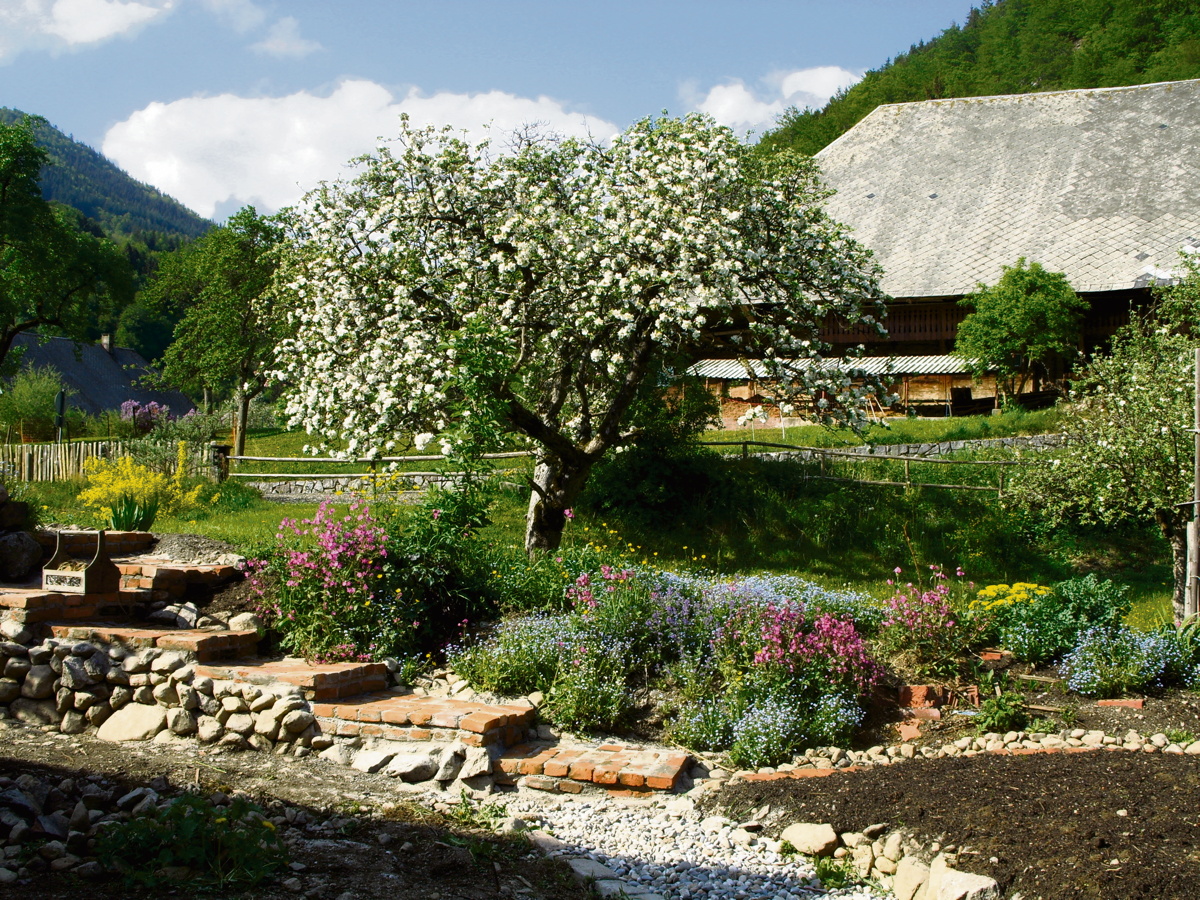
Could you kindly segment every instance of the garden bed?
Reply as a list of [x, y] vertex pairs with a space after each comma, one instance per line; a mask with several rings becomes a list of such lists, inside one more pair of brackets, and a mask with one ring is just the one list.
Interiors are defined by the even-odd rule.
[[860, 831], [876, 822], [902, 828], [922, 840], [960, 846], [960, 868], [995, 878], [1008, 898], [1018, 892], [1028, 900], [1075, 900], [1080, 897], [1119, 900], [1183, 900], [1194, 897], [1200, 873], [1200, 838], [1195, 813], [1200, 807], [1200, 767], [1194, 757], [1118, 752], [1095, 751], [1082, 753], [910, 760], [899, 764], [822, 777], [734, 784], [716, 795], [709, 805], [738, 822], [769, 803], [773, 819], [831, 823], [836, 831]]

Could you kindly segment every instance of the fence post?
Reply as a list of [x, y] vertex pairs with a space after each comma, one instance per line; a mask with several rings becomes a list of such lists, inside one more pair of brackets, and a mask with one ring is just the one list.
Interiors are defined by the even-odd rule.
[[747, 441], [742, 441], [742, 459], [744, 460], [748, 459], [749, 454]]
[[906, 459], [902, 462], [904, 462], [904, 469], [905, 481], [907, 486], [911, 487], [910, 460]]
[[219, 444], [215, 441], [210, 441], [211, 459], [215, 480], [220, 483], [227, 479], [229, 474], [229, 456], [232, 446], [228, 445]]

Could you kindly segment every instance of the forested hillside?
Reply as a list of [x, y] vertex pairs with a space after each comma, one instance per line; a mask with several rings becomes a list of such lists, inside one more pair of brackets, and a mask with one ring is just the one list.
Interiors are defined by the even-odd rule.
[[[48, 123], [38, 123], [34, 129], [38, 142], [48, 153], [53, 164], [43, 170], [40, 184], [46, 199], [73, 207], [95, 221], [111, 236], [137, 237], [153, 248], [162, 241], [154, 236], [193, 238], [203, 234], [213, 224], [151, 186], [138, 182], [97, 151], [72, 139]], [[0, 122], [10, 124], [21, 120], [25, 114], [17, 110], [0, 107]]]
[[1138, 84], [1200, 77], [1200, 0], [984, 0], [961, 27], [955, 24], [931, 41], [917, 45], [880, 68], [871, 71], [857, 84], [836, 96], [821, 111], [790, 111], [761, 140], [763, 149], [790, 147], [811, 155], [837, 138], [880, 104], [934, 99]]

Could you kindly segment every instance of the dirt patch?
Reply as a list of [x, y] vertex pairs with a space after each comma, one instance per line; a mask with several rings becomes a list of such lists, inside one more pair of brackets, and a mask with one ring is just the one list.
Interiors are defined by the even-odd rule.
[[1096, 751], [1009, 757], [990, 755], [936, 760], [920, 759], [826, 777], [743, 783], [726, 788], [707, 803], [735, 820], [745, 820], [753, 810], [769, 803], [772, 821], [785, 825], [795, 821], [828, 822], [839, 832], [859, 831], [876, 822], [904, 828], [923, 840], [954, 844], [966, 850], [957, 867], [995, 878], [1007, 897], [1019, 892], [1026, 900], [1076, 900], [1081, 897], [1114, 900], [1184, 900], [1196, 897], [1200, 874], [1200, 761], [1190, 756]]
[[[368, 775], [318, 759], [298, 760], [255, 753], [206, 754], [189, 744], [107, 745], [86, 735], [68, 738], [5, 721], [0, 723], [0, 776], [15, 778], [23, 774], [71, 779], [98, 773], [124, 789], [150, 784], [166, 796], [180, 790], [247, 792], [277, 820], [294, 866], [272, 884], [242, 891], [222, 890], [209, 896], [257, 898], [313, 897], [334, 900], [367, 900], [373, 898], [464, 900], [505, 897], [581, 900], [589, 896], [563, 864], [542, 858], [521, 835], [503, 836], [456, 822], [453, 817], [419, 804], [391, 779]], [[31, 883], [0, 886], [0, 900], [36, 897], [48, 900], [76, 900], [80, 895], [105, 899], [198, 895], [190, 886], [152, 891], [127, 888], [117, 876], [82, 879], [68, 874], [37, 874]], [[458, 798], [444, 797], [452, 814]], [[283, 885], [288, 878], [298, 878], [299, 884]]]

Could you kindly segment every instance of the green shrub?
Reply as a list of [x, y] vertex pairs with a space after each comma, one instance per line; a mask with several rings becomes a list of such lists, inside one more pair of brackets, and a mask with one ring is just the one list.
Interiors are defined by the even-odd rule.
[[1124, 627], [1111, 628], [1095, 627], [1080, 632], [1074, 649], [1063, 659], [1063, 667], [1068, 676], [1068, 685], [1072, 690], [1088, 696], [1111, 697], [1133, 690], [1164, 687], [1172, 684], [1187, 683], [1195, 676], [1196, 659], [1190, 655], [1186, 646], [1180, 642], [1177, 631], [1170, 627], [1157, 632], [1139, 633]]
[[609, 638], [595, 645], [583, 644], [568, 648], [548, 695], [546, 707], [552, 721], [569, 730], [584, 731], [613, 729], [624, 720], [633, 704], [626, 683], [629, 665], [628, 646]]
[[734, 722], [724, 701], [713, 699], [704, 699], [687, 706], [667, 725], [666, 734], [670, 739], [690, 749], [702, 751], [726, 750], [734, 741]]
[[55, 434], [56, 397], [65, 387], [61, 374], [51, 366], [24, 368], [9, 380], [0, 396], [0, 423], [8, 433], [10, 440], [23, 438], [40, 441], [52, 440]]
[[547, 694], [557, 677], [564, 645], [571, 641], [572, 625], [567, 617], [541, 614], [503, 621], [484, 639], [465, 645], [452, 645], [447, 648], [447, 661], [454, 671], [478, 689], [509, 696], [539, 691]]
[[976, 721], [977, 728], [981, 733], [1017, 731], [1022, 730], [1028, 722], [1028, 716], [1024, 707], [1024, 696], [1016, 692], [1004, 692], [1000, 696], [987, 698], [982, 703]]
[[158, 496], [152, 497], [140, 503], [133, 495], [124, 494], [112, 505], [107, 527], [116, 531], [148, 531], [152, 527], [158, 512]]
[[260, 807], [241, 798], [235, 799], [227, 806], [220, 807], [197, 795], [185, 794], [162, 808], [153, 809], [144, 815], [104, 827], [97, 839], [97, 857], [104, 866], [121, 873], [128, 884], [161, 887], [176, 879], [177, 873], [168, 873], [163, 870], [186, 868], [195, 882], [216, 887], [259, 886], [286, 866], [288, 854], [272, 823], [266, 819]]
[[1128, 587], [1090, 575], [1061, 582], [1052, 589], [1033, 584], [993, 585], [981, 590], [972, 605], [972, 612], [982, 611], [992, 616], [992, 627], [1002, 646], [1024, 661], [1039, 664], [1058, 658], [1073, 647], [1080, 632], [1091, 627], [1110, 629], [1118, 626], [1131, 607]]

